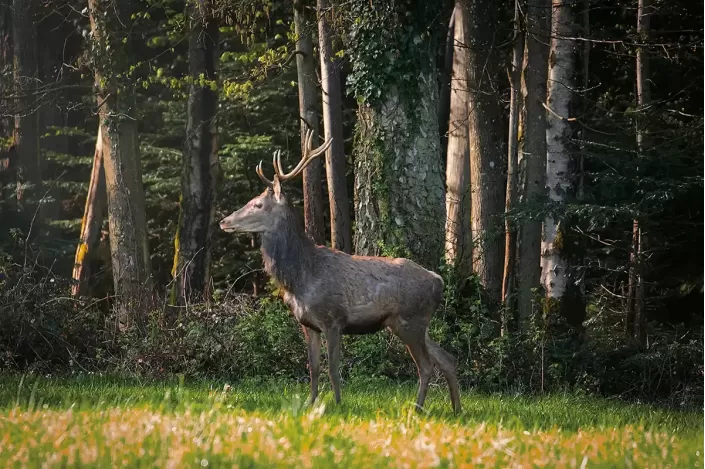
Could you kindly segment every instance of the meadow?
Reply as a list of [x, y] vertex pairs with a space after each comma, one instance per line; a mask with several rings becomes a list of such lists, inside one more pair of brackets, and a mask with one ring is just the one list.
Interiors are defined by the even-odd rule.
[[219, 382], [149, 381], [93, 376], [66, 378], [12, 375], [0, 378], [0, 467], [322, 467], [618, 467], [703, 467], [703, 409], [669, 410], [652, 405], [566, 394], [544, 396], [492, 395], [463, 390], [463, 412], [458, 417], [451, 413], [446, 388], [440, 382], [432, 387], [424, 414], [414, 412], [415, 383], [398, 384], [383, 380], [357, 380], [343, 384], [343, 403], [336, 407], [327, 388], [316, 405], [306, 405], [308, 390], [305, 383], [265, 380], [231, 383]]

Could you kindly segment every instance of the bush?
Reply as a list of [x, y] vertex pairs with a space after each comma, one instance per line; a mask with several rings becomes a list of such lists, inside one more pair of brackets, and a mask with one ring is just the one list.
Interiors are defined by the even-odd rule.
[[[256, 297], [241, 295], [220, 303], [194, 305], [178, 309], [171, 326], [161, 310], [150, 314], [146, 331], [114, 334], [111, 317], [100, 300], [86, 305], [66, 296], [70, 282], [52, 275], [8, 264], [0, 282], [0, 369], [58, 373], [91, 371], [164, 377], [175, 374], [204, 378], [235, 379], [266, 376], [302, 380], [308, 379], [306, 348], [300, 328], [280, 299], [273, 296]], [[430, 335], [457, 358], [459, 378], [464, 386], [489, 391], [532, 393], [566, 390], [643, 399], [667, 400], [674, 404], [702, 403], [702, 328], [688, 332], [683, 328], [650, 327], [650, 347], [644, 351], [624, 342], [619, 313], [593, 315], [580, 334], [573, 332], [558, 318], [536, 317], [528, 332], [497, 337], [498, 314], [485, 299], [476, 277], [462, 278], [447, 270], [444, 302], [431, 323]], [[376, 335], [345, 337], [341, 365], [343, 378], [410, 380], [416, 377], [415, 365], [400, 340], [386, 331]]]

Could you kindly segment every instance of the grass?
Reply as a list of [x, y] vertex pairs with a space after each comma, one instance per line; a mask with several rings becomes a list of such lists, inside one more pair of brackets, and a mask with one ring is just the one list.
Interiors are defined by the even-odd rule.
[[121, 465], [132, 467], [439, 467], [702, 467], [703, 411], [668, 411], [647, 405], [570, 395], [535, 397], [482, 395], [466, 391], [463, 396], [464, 413], [457, 417], [452, 414], [445, 386], [436, 386], [429, 394], [425, 416], [413, 412], [415, 384], [398, 385], [384, 381], [356, 381], [344, 384], [342, 405], [332, 405], [330, 392], [324, 393], [318, 406], [306, 406], [307, 386], [271, 380], [245, 382], [232, 385], [200, 383], [154, 382], [87, 376], [69, 379], [26, 378], [13, 376], [0, 378], [0, 467], [110, 467]]

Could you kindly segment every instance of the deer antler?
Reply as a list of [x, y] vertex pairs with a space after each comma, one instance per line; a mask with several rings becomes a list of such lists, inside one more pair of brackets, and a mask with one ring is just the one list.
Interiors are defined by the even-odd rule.
[[[313, 130], [308, 130], [306, 134], [303, 154], [301, 160], [293, 170], [285, 174], [281, 162], [281, 151], [278, 150], [273, 153], [273, 159], [272, 163], [275, 171], [275, 176], [281, 182], [290, 180], [298, 176], [312, 160], [325, 152], [330, 146], [332, 142], [332, 138], [328, 140], [314, 150], [312, 148]], [[256, 173], [267, 187], [273, 187], [274, 182], [265, 177], [262, 170], [262, 160], [256, 167]]]
[[313, 159], [322, 154], [329, 148], [333, 139], [329, 139], [320, 146], [314, 150], [312, 148], [313, 130], [308, 130], [306, 135], [304, 149], [301, 161], [297, 165], [290, 173], [284, 173], [281, 163], [281, 153], [279, 152], [275, 154], [275, 171], [280, 181], [286, 181], [297, 177], [303, 170]]
[[274, 183], [270, 180], [265, 177], [262, 171], [262, 161], [260, 161], [258, 165], [256, 167], [256, 172], [259, 177], [265, 185], [271, 189], [272, 188]]

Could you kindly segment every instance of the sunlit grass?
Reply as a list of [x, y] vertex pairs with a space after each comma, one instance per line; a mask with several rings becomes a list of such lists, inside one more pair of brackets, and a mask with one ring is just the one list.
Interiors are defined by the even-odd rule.
[[413, 413], [414, 384], [399, 385], [377, 381], [345, 383], [342, 406], [331, 405], [329, 392], [312, 408], [305, 405], [306, 385], [272, 381], [238, 383], [231, 386], [220, 384], [141, 383], [137, 381], [87, 377], [69, 380], [25, 379], [20, 386], [20, 377], [0, 378], [0, 467], [128, 466], [133, 467], [250, 466], [267, 467], [469, 467], [702, 467], [703, 413], [696, 411], [667, 411], [651, 406], [567, 395], [536, 397], [486, 396], [465, 391], [463, 398], [464, 412], [458, 417], [451, 415], [445, 386], [431, 389], [425, 416]]

